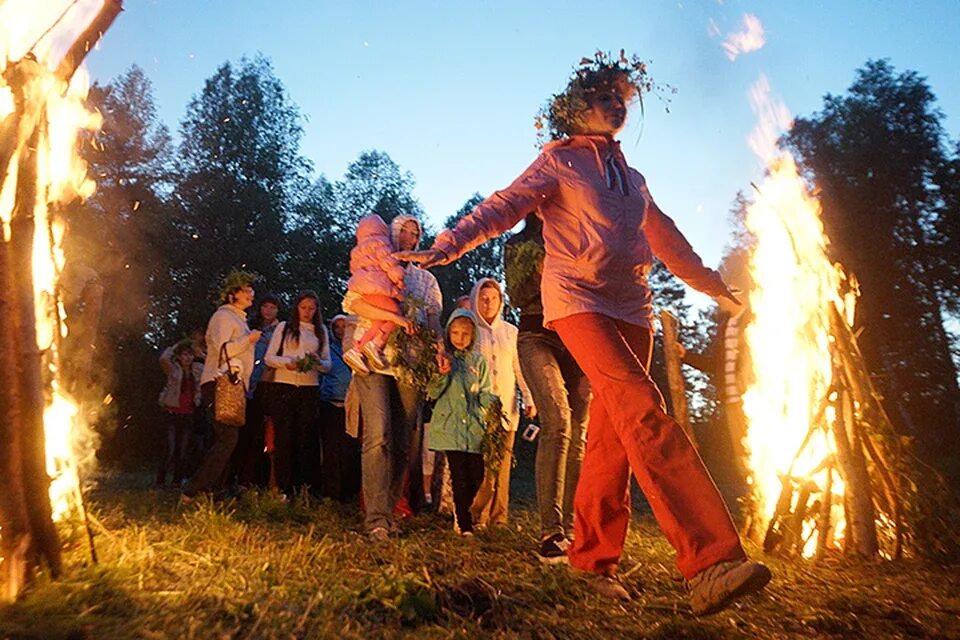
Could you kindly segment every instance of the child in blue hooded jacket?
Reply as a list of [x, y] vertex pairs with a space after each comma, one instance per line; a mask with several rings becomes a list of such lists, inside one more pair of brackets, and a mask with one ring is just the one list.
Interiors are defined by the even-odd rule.
[[451, 314], [446, 327], [446, 341], [451, 363], [432, 378], [427, 390], [428, 397], [436, 401], [430, 424], [428, 447], [433, 450], [445, 452], [449, 464], [453, 488], [455, 511], [461, 533], [466, 537], [474, 534], [470, 507], [482, 483], [484, 475], [484, 462], [482, 452], [486, 410], [496, 399], [491, 390], [491, 382], [484, 357], [473, 350], [477, 332], [475, 316], [469, 310], [457, 309]]

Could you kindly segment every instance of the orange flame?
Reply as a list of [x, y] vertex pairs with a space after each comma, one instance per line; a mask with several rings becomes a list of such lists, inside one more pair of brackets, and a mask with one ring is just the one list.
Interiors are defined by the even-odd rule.
[[[784, 477], [813, 482], [821, 492], [827, 483], [824, 462], [836, 451], [828, 428], [834, 418], [827, 399], [832, 378], [830, 320], [831, 304], [843, 313], [846, 302], [840, 293], [843, 273], [828, 259], [819, 203], [807, 190], [792, 157], [776, 150], [776, 136], [791, 124], [788, 110], [772, 97], [766, 78], [762, 76], [749, 95], [760, 122], [750, 136], [751, 147], [768, 165], [767, 176], [759, 186], [756, 200], [747, 210], [746, 225], [756, 239], [749, 264], [755, 285], [749, 297], [754, 318], [746, 332], [752, 361], [754, 381], [743, 397], [748, 424], [747, 444], [758, 513], [765, 528], [775, 514]], [[832, 536], [834, 542], [842, 537], [843, 515], [840, 505], [833, 507], [831, 521], [837, 524]], [[803, 553], [809, 556], [816, 547], [816, 537], [811, 535], [812, 523], [805, 524]], [[830, 490], [835, 498], [843, 495], [843, 483], [835, 473]]]
[[[37, 346], [45, 355], [43, 362], [52, 384], [44, 412], [47, 470], [51, 478], [50, 497], [55, 520], [80, 511], [83, 505], [79, 499], [79, 460], [93, 452], [77, 450], [79, 441], [89, 446], [89, 439], [76, 402], [63, 391], [57, 366], [59, 339], [66, 335], [62, 305], [57, 304], [56, 287], [64, 263], [61, 245], [63, 234], [63, 223], [51, 214], [51, 205], [91, 196], [95, 184], [86, 177], [86, 166], [77, 153], [79, 131], [99, 129], [101, 117], [84, 107], [89, 76], [81, 69], [67, 87], [53, 72], [66, 49], [103, 6], [102, 0], [72, 2], [45, 0], [7, 0], [0, 4], [0, 119], [15, 112], [14, 94], [2, 78], [2, 72], [13, 62], [32, 54], [40, 64], [39, 76], [30, 80], [25, 111], [44, 118], [36, 151], [37, 173], [33, 262], [34, 297], [36, 317]], [[17, 158], [26, 141], [20, 140], [6, 179], [0, 187], [0, 222], [4, 240], [8, 238], [17, 182]]]
[[758, 50], [764, 46], [766, 42], [764, 34], [764, 28], [759, 18], [751, 14], [743, 14], [743, 31], [729, 33], [722, 46], [729, 60], [733, 61], [740, 55]]

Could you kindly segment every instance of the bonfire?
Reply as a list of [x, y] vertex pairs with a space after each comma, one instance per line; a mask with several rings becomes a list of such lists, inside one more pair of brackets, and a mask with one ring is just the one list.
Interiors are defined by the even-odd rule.
[[63, 226], [59, 211], [73, 200], [90, 196], [94, 188], [76, 151], [79, 131], [99, 128], [100, 117], [84, 108], [88, 76], [79, 70], [82, 61], [122, 9], [119, 0], [60, 2], [11, 0], [0, 5], [0, 216], [3, 237], [0, 243], [0, 307], [6, 320], [0, 330], [0, 409], [0, 542], [0, 587], [3, 598], [14, 599], [41, 560], [55, 578], [61, 571], [60, 546], [54, 520], [73, 515], [83, 516], [77, 461], [83, 456], [74, 448], [79, 421], [76, 401], [67, 393], [60, 358], [66, 333], [65, 316], [57, 285], [65, 264], [61, 248]]

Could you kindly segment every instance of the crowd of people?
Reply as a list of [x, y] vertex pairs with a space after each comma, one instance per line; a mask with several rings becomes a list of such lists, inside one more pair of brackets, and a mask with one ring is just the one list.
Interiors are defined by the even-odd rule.
[[[549, 115], [556, 140], [508, 187], [487, 198], [425, 250], [417, 250], [424, 229], [415, 217], [400, 214], [388, 224], [373, 214], [360, 221], [342, 315], [324, 325], [314, 292], [300, 292], [286, 322], [277, 322], [277, 298], [263, 297], [255, 322], [248, 324], [245, 312], [256, 302], [251, 276], [237, 271], [224, 284], [221, 307], [211, 317], [205, 335], [206, 358], [202, 368], [194, 366], [188, 346], [175, 345], [162, 361], [169, 380], [164, 395], [167, 451], [157, 481], [173, 466], [175, 479], [184, 473], [177, 454], [192, 409], [216, 406], [218, 376], [231, 369], [249, 391], [247, 424], [240, 428], [212, 420], [212, 440], [199, 466], [183, 484], [183, 501], [233, 482], [241, 486], [273, 487], [284, 496], [305, 488], [343, 501], [360, 490], [365, 531], [373, 543], [395, 536], [405, 499], [423, 490], [413, 509], [433, 503], [433, 454], [443, 452], [451, 479], [455, 528], [464, 536], [508, 522], [511, 457], [521, 412], [539, 419], [535, 478], [542, 534], [536, 551], [543, 562], [568, 562], [610, 598], [630, 599], [616, 575], [630, 519], [629, 479], [632, 472], [677, 556], [677, 568], [690, 584], [693, 611], [705, 615], [767, 585], [769, 569], [747, 558], [723, 498], [684, 431], [665, 411], [663, 399], [648, 373], [652, 347], [652, 308], [647, 276], [654, 255], [690, 286], [738, 306], [739, 302], [717, 272], [706, 267], [671, 220], [656, 205], [641, 174], [628, 166], [615, 137], [625, 124], [628, 103], [646, 87], [643, 64], [599, 57], [577, 71], [564, 93], [554, 97]], [[445, 264], [523, 222], [525, 227], [509, 240], [505, 254], [506, 293], [520, 312], [519, 328], [503, 319], [505, 288], [494, 279], [481, 278], [443, 326], [441, 289], [428, 267]], [[434, 372], [424, 390], [399, 376], [386, 352], [392, 332], [414, 332], [419, 325], [439, 335]], [[490, 407], [497, 405], [501, 421], [494, 467], [487, 462]], [[423, 483], [411, 476], [415, 468], [423, 469]]]

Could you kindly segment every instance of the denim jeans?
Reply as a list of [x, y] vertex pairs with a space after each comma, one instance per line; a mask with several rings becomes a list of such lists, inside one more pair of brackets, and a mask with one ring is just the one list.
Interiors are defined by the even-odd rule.
[[415, 431], [422, 396], [416, 388], [401, 385], [392, 377], [380, 374], [372, 374], [367, 376], [355, 376], [351, 382], [359, 396], [362, 426], [361, 465], [363, 497], [366, 511], [365, 526], [368, 531], [381, 527], [390, 529], [393, 508], [400, 496], [404, 477], [408, 467], [411, 443]]
[[518, 340], [518, 350], [521, 369], [531, 392], [538, 413], [540, 428], [535, 465], [536, 488], [541, 524], [541, 537], [556, 534], [570, 535], [573, 530], [573, 502], [585, 449], [588, 415], [591, 398], [590, 388], [585, 376], [556, 334], [521, 330]]

